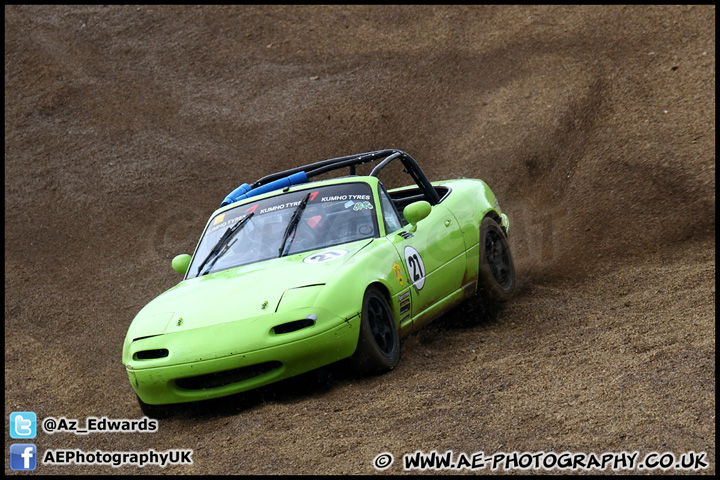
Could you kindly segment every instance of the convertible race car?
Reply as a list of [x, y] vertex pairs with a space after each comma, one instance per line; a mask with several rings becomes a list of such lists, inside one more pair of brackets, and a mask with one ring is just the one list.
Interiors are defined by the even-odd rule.
[[[343, 360], [361, 374], [375, 374], [394, 369], [400, 358], [400, 338], [434, 319], [458, 303], [478, 293], [489, 301], [507, 301], [515, 288], [514, 266], [508, 243], [509, 222], [489, 186], [481, 180], [465, 179], [430, 182], [416, 161], [404, 151], [389, 149], [324, 160], [270, 175], [233, 190], [211, 216], [193, 255], [176, 255], [171, 267], [185, 276], [181, 282], [147, 304], [132, 321], [123, 344], [122, 360], [143, 411], [153, 413], [153, 406], [214, 398], [246, 391]], [[407, 186], [387, 190], [382, 181], [384, 168], [399, 161]], [[349, 176], [311, 180], [327, 172], [349, 168]], [[366, 164], [373, 168], [369, 175], [356, 175], [356, 167]]]

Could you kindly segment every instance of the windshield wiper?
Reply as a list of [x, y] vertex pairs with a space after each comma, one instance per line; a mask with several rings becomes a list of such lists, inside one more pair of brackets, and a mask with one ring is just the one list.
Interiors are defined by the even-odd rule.
[[[232, 238], [241, 228], [254, 214], [252, 211], [251, 213], [231, 227], [227, 229], [223, 235], [209, 253], [208, 255], [198, 268], [197, 276], [200, 276], [203, 268], [212, 257], [216, 257], [209, 266], [208, 270], [210, 270], [215, 263], [229, 248], [233, 244], [227, 244]], [[206, 274], [210, 272], [205, 272]]]
[[281, 245], [279, 249], [279, 257], [281, 257], [285, 254], [285, 250], [287, 241], [290, 236], [296, 229], [299, 222], [301, 216], [308, 202], [309, 197], [311, 192], [308, 192], [299, 205], [293, 214], [288, 224], [282, 239]]

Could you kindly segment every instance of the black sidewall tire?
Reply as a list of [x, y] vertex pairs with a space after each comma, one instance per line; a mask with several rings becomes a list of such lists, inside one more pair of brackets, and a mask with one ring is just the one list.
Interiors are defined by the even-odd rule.
[[[357, 348], [350, 360], [354, 370], [361, 375], [372, 375], [382, 373], [394, 369], [399, 362], [400, 350], [399, 337], [392, 310], [385, 296], [376, 287], [371, 287], [366, 291], [363, 301], [361, 316], [360, 329]], [[389, 352], [384, 352], [378, 344], [374, 336], [370, 322], [368, 304], [375, 301], [374, 305], [383, 309], [386, 321], [389, 322], [388, 331], [391, 337], [390, 343], [391, 348]]]
[[[492, 217], [485, 217], [480, 225], [479, 256], [478, 292], [488, 300], [503, 302], [508, 301], [512, 296], [514, 292], [516, 282], [514, 265], [512, 256], [506, 235], [498, 223]], [[494, 277], [490, 266], [488, 262], [488, 253], [486, 250], [486, 240], [489, 235], [493, 235], [497, 241], [501, 242], [503, 248], [507, 255], [507, 263], [509, 281], [504, 286]]]

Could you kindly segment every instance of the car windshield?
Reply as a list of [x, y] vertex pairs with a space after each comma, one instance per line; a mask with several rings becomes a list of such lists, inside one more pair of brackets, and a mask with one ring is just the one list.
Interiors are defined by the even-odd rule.
[[[377, 221], [373, 196], [369, 184], [355, 182], [307, 189], [274, 196], [239, 206], [221, 213], [211, 219], [196, 251], [188, 271], [187, 278], [194, 277], [283, 256], [319, 249], [377, 236]], [[247, 218], [240, 227], [228, 232], [233, 227]]]

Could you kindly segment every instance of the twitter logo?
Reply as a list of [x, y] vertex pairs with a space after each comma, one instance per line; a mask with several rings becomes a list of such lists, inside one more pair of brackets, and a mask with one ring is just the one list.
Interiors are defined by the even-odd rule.
[[12, 412], [10, 415], [10, 434], [11, 438], [20, 439], [31, 439], [36, 437], [37, 418], [35, 412]]

